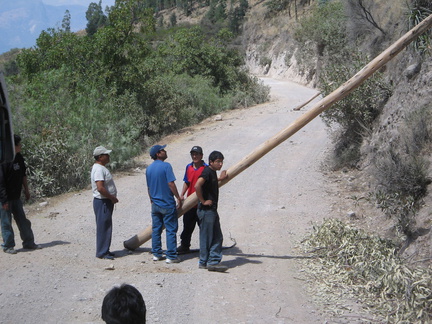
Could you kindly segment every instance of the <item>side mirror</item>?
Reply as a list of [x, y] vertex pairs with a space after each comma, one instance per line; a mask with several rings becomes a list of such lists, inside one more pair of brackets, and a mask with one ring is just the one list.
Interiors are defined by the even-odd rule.
[[3, 73], [0, 73], [0, 163], [10, 162], [14, 160], [15, 152], [14, 148], [13, 131], [11, 115], [9, 105], [7, 92], [6, 85]]

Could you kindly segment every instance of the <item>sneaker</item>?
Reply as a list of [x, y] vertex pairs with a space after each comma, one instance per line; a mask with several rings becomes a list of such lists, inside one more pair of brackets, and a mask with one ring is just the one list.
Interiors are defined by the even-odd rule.
[[12, 247], [8, 248], [4, 248], [3, 250], [5, 253], [12, 254], [17, 254], [17, 251]]
[[180, 259], [179, 258], [171, 259], [167, 258], [166, 261], [167, 264], [178, 263], [180, 263]]
[[207, 269], [207, 266], [204, 264], [199, 263], [199, 269]]
[[98, 258], [103, 259], [110, 260], [114, 260], [114, 257], [108, 254], [106, 254], [103, 256]]
[[181, 245], [177, 248], [177, 252], [178, 254], [182, 254], [189, 253], [190, 252], [190, 248], [182, 245]]
[[223, 265], [217, 264], [213, 265], [207, 265], [208, 272], [209, 271], [224, 272], [228, 270], [228, 267]]
[[36, 250], [37, 249], [42, 249], [41, 245], [35, 244], [27, 246], [23, 246], [24, 249]]
[[153, 255], [153, 261], [160, 261], [165, 259], [163, 256], [159, 256]]

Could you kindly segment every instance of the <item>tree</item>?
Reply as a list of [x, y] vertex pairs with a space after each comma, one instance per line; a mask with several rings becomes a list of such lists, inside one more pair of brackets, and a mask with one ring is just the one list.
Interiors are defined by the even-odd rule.
[[264, 6], [267, 7], [267, 12], [266, 10], [265, 16], [266, 18], [270, 18], [276, 15], [280, 14], [281, 11], [288, 10], [288, 16], [291, 17], [291, 4], [292, 0], [271, 0], [269, 1], [264, 3]]
[[102, 1], [100, 0], [98, 4], [93, 2], [89, 5], [88, 9], [86, 12], [86, 18], [88, 22], [87, 25], [86, 30], [87, 34], [91, 36], [95, 34], [99, 28], [105, 25], [107, 21], [107, 17], [104, 13], [102, 9], [101, 3]]
[[233, 34], [226, 29], [221, 29], [218, 34], [218, 38], [209, 40], [199, 27], [180, 29], [169, 39], [158, 47], [159, 55], [165, 62], [167, 70], [177, 74], [185, 73], [193, 77], [199, 75], [203, 76], [212, 81], [212, 85], [218, 87], [221, 93], [225, 93], [236, 88], [236, 84], [244, 77], [239, 67], [243, 64], [242, 58], [237, 51], [229, 49], [227, 45], [229, 40], [233, 38]]
[[226, 0], [219, 0], [219, 2], [215, 9], [215, 15], [214, 17], [215, 21], [224, 21], [227, 17], [226, 9], [227, 3], [226, 5]]
[[367, 5], [367, 3], [363, 0], [349, 0], [350, 4], [355, 8], [357, 12], [356, 13], [359, 18], [360, 19], [364, 20], [371, 24], [371, 25], [377, 29], [384, 35], [386, 35], [386, 33], [378, 24], [374, 18], [371, 11], [370, 6], [372, 5]]
[[246, 0], [240, 0], [240, 5], [234, 8], [233, 1], [231, 1], [231, 6], [228, 15], [229, 23], [229, 27], [230, 31], [236, 34], [240, 33], [240, 27], [243, 21], [247, 11], [249, 7], [248, 1]]
[[170, 16], [170, 22], [172, 27], [176, 26], [177, 24], [177, 18], [175, 12], [173, 12]]
[[66, 10], [62, 22], [62, 29], [66, 32], [70, 32], [71, 15], [70, 14], [69, 10]]

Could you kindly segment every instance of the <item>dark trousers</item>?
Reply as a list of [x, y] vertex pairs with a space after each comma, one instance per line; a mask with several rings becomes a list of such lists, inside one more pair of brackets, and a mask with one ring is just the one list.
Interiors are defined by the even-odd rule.
[[221, 262], [222, 256], [222, 251], [223, 235], [221, 229], [219, 216], [217, 210], [213, 208], [204, 207], [199, 209], [198, 211], [200, 234], [200, 245], [199, 264], [204, 265], [215, 265]]
[[197, 223], [198, 223], [197, 208], [192, 208], [183, 215], [183, 230], [180, 236], [181, 240], [181, 246], [189, 248], [191, 244], [190, 245], [192, 234], [193, 232]]
[[109, 199], [99, 199], [95, 198], [93, 201], [93, 206], [96, 219], [96, 257], [101, 258], [108, 254], [110, 248], [112, 235], [112, 216], [114, 205]]

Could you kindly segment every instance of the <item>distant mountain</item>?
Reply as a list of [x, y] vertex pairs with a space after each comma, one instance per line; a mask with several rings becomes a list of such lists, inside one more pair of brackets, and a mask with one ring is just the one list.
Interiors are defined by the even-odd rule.
[[40, 0], [0, 0], [0, 54], [8, 51], [13, 48], [28, 48], [34, 46], [38, 37], [42, 31], [52, 27], [55, 28], [60, 27], [66, 10], [69, 10], [71, 17], [71, 30], [76, 31], [81, 30], [86, 28], [87, 21], [85, 15], [88, 7], [77, 5], [70, 5], [56, 6], [46, 5]]

